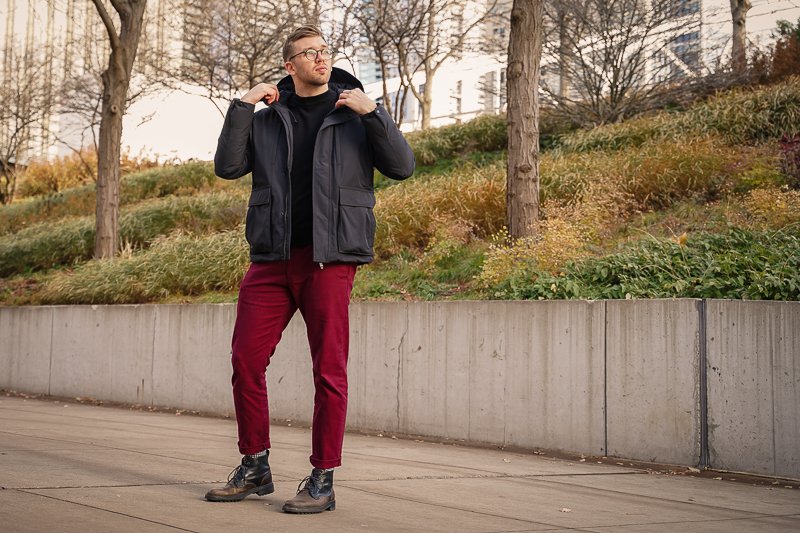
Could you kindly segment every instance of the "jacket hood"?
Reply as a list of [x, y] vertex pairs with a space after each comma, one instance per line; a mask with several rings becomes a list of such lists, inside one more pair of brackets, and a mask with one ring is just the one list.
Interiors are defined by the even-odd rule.
[[[329, 88], [339, 92], [346, 89], [359, 89], [364, 90], [362, 83], [356, 77], [344, 70], [336, 67], [332, 67], [330, 79], [328, 83]], [[287, 75], [277, 83], [277, 87], [281, 93], [288, 92], [294, 93], [295, 89], [293, 80], [291, 76]]]

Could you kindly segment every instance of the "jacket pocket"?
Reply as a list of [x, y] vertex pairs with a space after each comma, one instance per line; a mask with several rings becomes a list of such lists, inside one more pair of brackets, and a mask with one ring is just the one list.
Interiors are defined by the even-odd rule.
[[248, 205], [245, 234], [248, 242], [250, 244], [252, 253], [267, 253], [272, 251], [271, 220], [271, 188], [261, 188], [252, 191]]
[[345, 188], [341, 187], [339, 191], [339, 212], [337, 234], [339, 252], [348, 254], [365, 255], [372, 255], [376, 223], [373, 211], [375, 203], [375, 198], [372, 190]]

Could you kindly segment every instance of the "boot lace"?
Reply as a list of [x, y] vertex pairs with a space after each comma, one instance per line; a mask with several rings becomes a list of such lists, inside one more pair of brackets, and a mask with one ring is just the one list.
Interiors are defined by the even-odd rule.
[[302, 480], [301, 480], [298, 486], [297, 491], [297, 495], [304, 490], [308, 490], [310, 494], [312, 493], [309, 484], [316, 486], [313, 476], [307, 476]]
[[240, 487], [244, 485], [245, 477], [245, 470], [243, 466], [239, 465], [232, 470], [229, 475], [227, 483], [231, 486], [236, 487]]

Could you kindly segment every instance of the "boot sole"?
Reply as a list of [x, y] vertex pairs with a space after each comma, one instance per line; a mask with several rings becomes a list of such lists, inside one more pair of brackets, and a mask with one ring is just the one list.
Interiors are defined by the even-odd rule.
[[313, 514], [320, 513], [326, 511], [334, 511], [336, 506], [335, 500], [325, 505], [320, 507], [308, 508], [298, 508], [288, 507], [284, 505], [282, 509], [284, 513], [285, 512], [291, 514]]
[[263, 496], [274, 492], [274, 483], [270, 483], [235, 495], [227, 496], [209, 496], [208, 493], [205, 497], [206, 500], [212, 502], [238, 502], [253, 494], [257, 494], [259, 496]]

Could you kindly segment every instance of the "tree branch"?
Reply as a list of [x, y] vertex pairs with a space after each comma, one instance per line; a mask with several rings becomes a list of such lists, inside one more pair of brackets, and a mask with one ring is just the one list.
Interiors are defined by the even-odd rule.
[[[92, 0], [106, 28], [110, 41], [111, 49], [116, 50], [120, 45], [119, 37], [116, 32], [113, 22], [108, 12], [102, 2], [102, 0]], [[116, 5], [120, 2], [118, 0], [114, 0], [112, 3], [116, 9]]]

